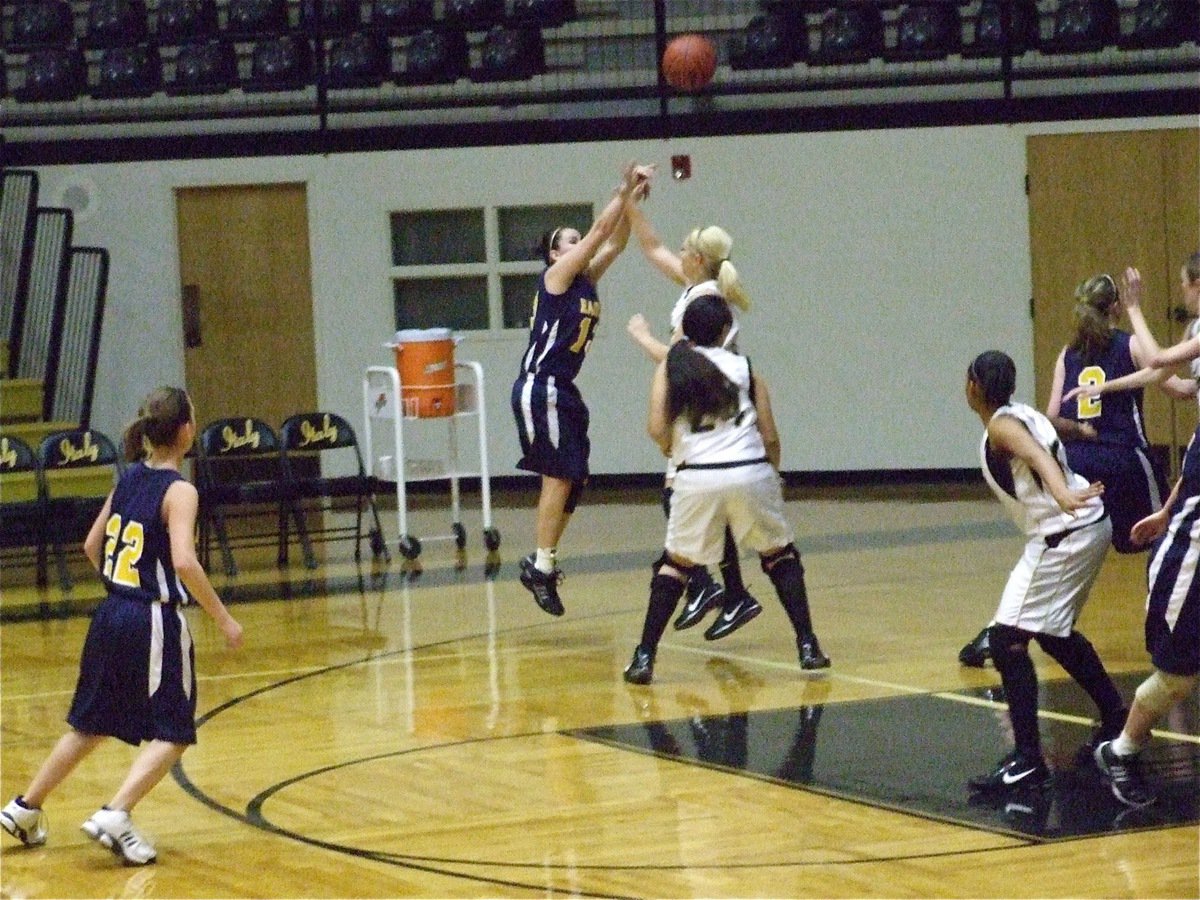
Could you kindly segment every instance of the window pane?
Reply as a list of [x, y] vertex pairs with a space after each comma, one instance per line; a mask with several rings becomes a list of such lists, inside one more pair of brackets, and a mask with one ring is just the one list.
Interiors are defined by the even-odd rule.
[[483, 209], [422, 211], [396, 212], [391, 215], [392, 245], [392, 264], [396, 266], [484, 262], [486, 257]]
[[591, 224], [593, 209], [590, 204], [567, 204], [561, 205], [499, 208], [498, 219], [501, 261], [541, 260], [539, 244], [543, 234], [560, 226], [570, 226], [585, 234]]
[[464, 277], [401, 279], [394, 279], [395, 317], [397, 329], [445, 327], [455, 330], [485, 330], [489, 328], [488, 311], [487, 278], [481, 277]]
[[503, 327], [528, 329], [532, 313], [533, 301], [539, 282], [540, 274], [505, 275], [501, 279], [502, 289]]

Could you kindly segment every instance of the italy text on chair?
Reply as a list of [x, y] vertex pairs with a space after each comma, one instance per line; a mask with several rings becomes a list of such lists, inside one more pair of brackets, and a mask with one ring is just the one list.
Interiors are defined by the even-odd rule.
[[215, 537], [220, 547], [224, 570], [231, 578], [239, 571], [232, 552], [233, 546], [248, 547], [277, 546], [277, 562], [284, 562], [284, 519], [290, 506], [280, 474], [280, 447], [277, 434], [265, 421], [252, 417], [228, 417], [209, 422], [201, 432], [197, 457], [197, 480], [200, 499], [200, 546], [202, 563], [208, 565], [211, 541]]
[[[371, 515], [369, 538], [373, 556], [389, 559], [374, 498], [374, 481], [366, 472], [356, 434], [346, 419], [329, 411], [292, 415], [281, 426], [282, 470], [287, 486], [287, 494], [294, 504], [294, 516], [307, 567], [314, 568], [317, 564], [310, 545], [310, 537], [355, 539], [355, 560], [360, 560], [364, 511]], [[284, 541], [281, 548], [285, 562], [290, 538], [284, 518]], [[353, 511], [353, 526], [343, 519]]]
[[123, 459], [110, 439], [98, 430], [85, 428], [56, 432], [43, 439], [38, 450], [39, 475], [45, 521], [45, 541], [54, 549], [60, 584], [64, 591], [70, 590], [73, 584], [63, 546], [81, 544], [123, 470]]
[[9, 435], [0, 435], [0, 546], [6, 551], [4, 564], [11, 580], [12, 566], [34, 563], [38, 587], [46, 585], [46, 549], [44, 529], [44, 513], [37, 475], [38, 466], [37, 457], [31, 447], [19, 438]]

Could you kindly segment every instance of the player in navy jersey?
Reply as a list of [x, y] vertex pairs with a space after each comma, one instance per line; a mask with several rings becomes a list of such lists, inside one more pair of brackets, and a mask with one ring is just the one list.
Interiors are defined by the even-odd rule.
[[124, 438], [125, 454], [132, 463], [104, 504], [84, 543], [85, 553], [101, 575], [108, 594], [92, 617], [82, 653], [78, 682], [67, 720], [72, 729], [62, 736], [25, 791], [0, 810], [0, 826], [30, 847], [45, 843], [48, 830], [41, 807], [48, 794], [108, 736], [136, 746], [148, 742], [135, 759], [126, 778], [111, 800], [81, 825], [85, 833], [130, 865], [153, 863], [157, 851], [133, 826], [129, 812], [167, 773], [195, 738], [196, 687], [193, 642], [180, 607], [191, 597], [216, 621], [231, 649], [241, 645], [242, 629], [216, 594], [196, 556], [193, 544], [199, 494], [179, 473], [180, 464], [196, 438], [192, 403], [184, 390], [167, 387], [152, 391]]
[[[671, 251], [658, 236], [640, 206], [630, 204], [626, 214], [645, 258], [669, 280], [684, 288], [672, 311], [670, 319], [672, 341], [680, 338], [683, 313], [693, 298], [709, 294], [719, 295], [739, 311], [749, 310], [750, 300], [742, 285], [738, 271], [731, 261], [732, 239], [724, 229], [714, 225], [695, 228], [685, 238], [678, 253]], [[689, 580], [686, 601], [674, 624], [675, 629], [687, 629], [698, 623], [712, 609], [721, 608], [721, 613], [705, 633], [706, 639], [713, 640], [727, 636], [760, 614], [763, 608], [746, 588], [741, 572], [738, 547], [730, 532], [725, 535], [725, 551], [720, 564], [723, 586], [714, 580], [706, 567], [697, 567]], [[654, 337], [645, 316], [637, 314], [628, 322], [627, 331], [654, 363], [660, 363], [667, 355], [668, 345]], [[668, 465], [664, 486], [664, 509], [668, 515], [673, 491], [674, 470]], [[735, 313], [725, 348], [737, 353], [739, 326]]]
[[1126, 717], [1122, 699], [1091, 643], [1074, 626], [1102, 564], [1111, 538], [1112, 525], [1100, 498], [1105, 486], [1074, 473], [1049, 418], [1027, 405], [1011, 401], [1017, 375], [1012, 359], [1000, 351], [988, 351], [975, 358], [967, 370], [965, 400], [986, 428], [980, 444], [981, 469], [987, 483], [1026, 536], [1026, 545], [1006, 584], [988, 633], [992, 656], [1007, 698], [1015, 747], [990, 773], [970, 780], [971, 790], [992, 794], [1045, 785], [1051, 777], [1041, 751], [1038, 723], [1038, 680], [1028, 647], [1035, 640], [1086, 692], [1099, 709], [1102, 727], [1110, 731]]
[[542, 475], [536, 522], [536, 550], [520, 562], [520, 580], [543, 610], [558, 617], [565, 611], [556, 587], [563, 577], [557, 565], [557, 545], [575, 509], [588, 476], [589, 440], [589, 412], [575, 381], [595, 334], [600, 315], [600, 303], [595, 285], [627, 244], [629, 228], [623, 212], [639, 183], [647, 186], [653, 168], [628, 163], [613, 197], [585, 235], [570, 227], [558, 227], [543, 235], [541, 250], [546, 267], [541, 274], [534, 302], [528, 346], [521, 359], [520, 372], [512, 387], [511, 399], [522, 455], [516, 467]]
[[[1112, 547], [1119, 553], [1142, 552], [1129, 538], [1132, 525], [1160, 507], [1168, 485], [1160, 465], [1152, 458], [1143, 423], [1143, 392], [1141, 388], [1114, 393], [1104, 399], [1078, 391], [1083, 388], [1126, 378], [1146, 366], [1147, 355], [1137, 337], [1116, 327], [1122, 313], [1119, 290], [1113, 279], [1105, 273], [1084, 281], [1075, 291], [1075, 333], [1056, 360], [1050, 395], [1045, 412], [1061, 438], [1072, 470], [1089, 480], [1105, 484], [1104, 504], [1113, 521]], [[981, 667], [989, 656], [986, 628], [960, 651], [960, 663]], [[1164, 392], [1179, 393], [1174, 384], [1159, 382]]]
[[641, 638], [623, 675], [626, 682], [643, 685], [652, 682], [657, 646], [695, 568], [716, 563], [724, 554], [726, 529], [731, 529], [736, 539], [758, 553], [763, 572], [769, 577], [794, 630], [802, 669], [815, 669], [829, 666], [814, 633], [801, 559], [786, 517], [779, 472], [781, 448], [765, 382], [751, 371], [749, 360], [722, 347], [733, 320], [727, 303], [718, 295], [705, 295], [692, 300], [683, 315], [684, 340], [676, 341], [656, 369], [652, 383], [647, 432], [675, 464], [676, 473], [663, 554], [654, 564], [650, 595]]
[[[1151, 554], [1145, 622], [1145, 643], [1155, 670], [1138, 687], [1123, 728], [1113, 740], [1100, 744], [1095, 751], [1096, 764], [1110, 778], [1113, 795], [1128, 806], [1139, 807], [1154, 803], [1155, 795], [1145, 780], [1139, 762], [1139, 754], [1150, 741], [1152, 727], [1178, 703], [1194, 694], [1200, 675], [1200, 538], [1200, 427], [1188, 445], [1180, 478], [1162, 508], [1134, 525], [1132, 539], [1140, 545], [1155, 541]], [[1141, 274], [1132, 267], [1126, 271], [1122, 299], [1139, 340], [1146, 349], [1151, 368], [1165, 372], [1190, 362], [1193, 385], [1200, 374], [1200, 338], [1193, 327], [1182, 342], [1164, 350], [1157, 344], [1141, 310]], [[1185, 307], [1194, 315], [1200, 308], [1200, 252], [1190, 255], [1180, 274]]]

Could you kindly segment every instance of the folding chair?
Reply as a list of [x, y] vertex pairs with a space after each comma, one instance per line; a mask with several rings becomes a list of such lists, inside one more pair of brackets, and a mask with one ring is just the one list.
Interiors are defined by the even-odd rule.
[[[317, 534], [328, 540], [353, 538], [355, 542], [355, 561], [360, 560], [364, 510], [371, 514], [370, 546], [373, 556], [390, 560], [374, 498], [375, 480], [367, 474], [355, 432], [346, 419], [331, 412], [314, 412], [294, 415], [285, 420], [280, 430], [282, 474], [286, 482], [306, 566], [311, 569], [317, 567], [309, 538]], [[338, 501], [352, 499], [355, 516], [355, 525], [331, 523], [331, 518], [340, 513]], [[282, 522], [284, 529], [283, 558], [286, 563], [290, 537], [285, 516]], [[314, 529], [309, 527], [309, 517], [314, 514], [322, 516], [321, 527]], [[336, 467], [346, 474], [327, 475], [327, 467]]]
[[74, 429], [51, 434], [42, 440], [38, 453], [39, 475], [45, 525], [44, 531], [46, 543], [53, 546], [61, 586], [64, 591], [70, 590], [73, 585], [63, 547], [64, 543], [79, 543], [84, 539], [124, 468], [123, 459], [110, 439], [96, 429]]
[[[36, 582], [39, 587], [45, 586], [47, 578], [44, 508], [39, 485], [37, 456], [29, 445], [15, 436], [0, 435], [0, 548], [28, 551], [27, 558], [35, 564]], [[15, 555], [17, 559], [24, 560], [26, 555]]]
[[[224, 570], [231, 578], [239, 573], [232, 552], [233, 545], [248, 547], [276, 545], [278, 565], [285, 561], [285, 519], [290, 505], [280, 471], [280, 447], [277, 433], [264, 421], [251, 417], [227, 417], [210, 422], [201, 431], [197, 456], [197, 484], [200, 500], [200, 543], [202, 564], [209, 565], [211, 540], [215, 536], [221, 551]], [[272, 506], [276, 523], [275, 530], [265, 530], [262, 521]], [[228, 525], [231, 519], [247, 522], [246, 528], [231, 536]]]

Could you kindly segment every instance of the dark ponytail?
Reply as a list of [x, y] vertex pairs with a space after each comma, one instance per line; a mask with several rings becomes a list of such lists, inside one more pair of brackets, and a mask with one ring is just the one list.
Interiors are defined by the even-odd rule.
[[733, 419], [741, 408], [738, 388], [709, 358], [695, 349], [689, 341], [679, 340], [671, 346], [666, 360], [667, 388], [667, 418], [672, 422], [685, 415], [692, 431], [696, 431], [715, 420]]

